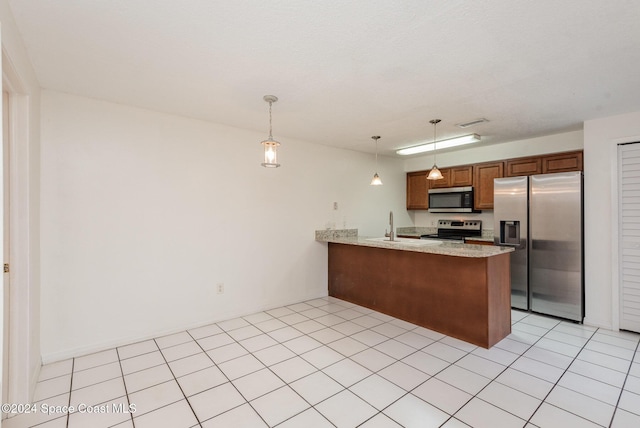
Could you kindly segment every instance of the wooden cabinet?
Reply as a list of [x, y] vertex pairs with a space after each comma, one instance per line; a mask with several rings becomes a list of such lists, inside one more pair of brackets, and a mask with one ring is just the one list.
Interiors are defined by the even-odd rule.
[[442, 175], [443, 175], [443, 179], [437, 180], [430, 180], [429, 179], [430, 183], [429, 182], [430, 188], [436, 189], [439, 188], [444, 188], [451, 187], [449, 183], [450, 183], [451, 171], [449, 168], [439, 168]]
[[505, 177], [526, 176], [533, 175], [542, 173], [542, 159], [539, 157], [531, 157], [527, 158], [510, 159], [506, 161], [505, 164], [506, 169], [505, 173]]
[[488, 257], [466, 257], [343, 244], [329, 242], [328, 247], [328, 291], [329, 295], [459, 339], [488, 349], [511, 333], [510, 284], [510, 253], [503, 253]]
[[444, 178], [440, 180], [426, 180], [429, 171], [407, 172], [407, 210], [428, 210], [428, 188], [441, 188], [474, 186], [474, 206], [475, 210], [493, 209], [493, 178], [523, 176], [561, 172], [578, 171], [583, 171], [583, 151], [568, 152], [519, 158], [473, 165], [455, 166], [441, 169]]
[[478, 210], [487, 209], [493, 209], [494, 195], [494, 179], [499, 178], [504, 176], [504, 162], [492, 162], [488, 163], [480, 164], [474, 166], [474, 208]]
[[433, 180], [430, 184], [430, 188], [443, 188], [456, 187], [471, 186], [473, 183], [473, 165], [468, 165], [466, 166], [459, 166], [447, 168], [441, 168], [440, 170], [444, 178], [440, 180]]
[[406, 192], [406, 205], [408, 210], [428, 210], [428, 198], [429, 180], [426, 179], [429, 171], [419, 171], [407, 173]]
[[522, 176], [527, 176], [537, 174], [542, 174], [559, 172], [582, 171], [583, 169], [582, 151], [568, 152], [522, 158], [510, 159], [505, 161], [505, 177]]
[[467, 166], [455, 167], [450, 168], [450, 187], [455, 187], [472, 186], [473, 182], [473, 168], [472, 164]]
[[482, 245], [494, 245], [494, 243], [492, 242], [479, 240], [475, 240], [472, 238], [465, 238], [465, 244]]
[[542, 159], [542, 173], [551, 173], [562, 172], [579, 171], [583, 170], [583, 151], [577, 151], [575, 152], [569, 152], [543, 156]]

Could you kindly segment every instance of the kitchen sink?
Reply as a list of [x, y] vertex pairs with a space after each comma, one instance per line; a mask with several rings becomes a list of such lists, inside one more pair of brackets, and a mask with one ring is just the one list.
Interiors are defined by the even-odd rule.
[[397, 245], [422, 246], [437, 245], [442, 244], [442, 241], [429, 239], [429, 240], [416, 239], [406, 238], [397, 238], [396, 237], [394, 241], [390, 241], [388, 237], [382, 237], [378, 238], [366, 238], [367, 241], [379, 242], [383, 242], [388, 244]]

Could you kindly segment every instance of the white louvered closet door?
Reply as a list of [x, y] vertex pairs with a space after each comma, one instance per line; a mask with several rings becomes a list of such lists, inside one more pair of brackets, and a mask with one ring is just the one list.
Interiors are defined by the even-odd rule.
[[620, 329], [640, 332], [640, 143], [620, 144], [618, 148], [619, 170], [619, 254], [620, 302]]

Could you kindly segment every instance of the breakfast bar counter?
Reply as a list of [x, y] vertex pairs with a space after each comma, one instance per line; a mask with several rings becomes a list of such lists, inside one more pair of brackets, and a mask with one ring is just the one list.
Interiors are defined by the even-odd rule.
[[328, 243], [328, 291], [330, 296], [342, 299], [483, 347], [489, 348], [511, 333], [510, 281], [510, 248], [452, 243], [385, 242], [380, 238], [370, 238], [354, 236], [324, 235], [316, 233], [316, 240]]

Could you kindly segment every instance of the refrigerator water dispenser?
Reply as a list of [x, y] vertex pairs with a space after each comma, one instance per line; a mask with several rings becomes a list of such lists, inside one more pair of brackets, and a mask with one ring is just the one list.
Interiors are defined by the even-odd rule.
[[500, 221], [500, 244], [507, 245], [520, 245], [520, 221]]

